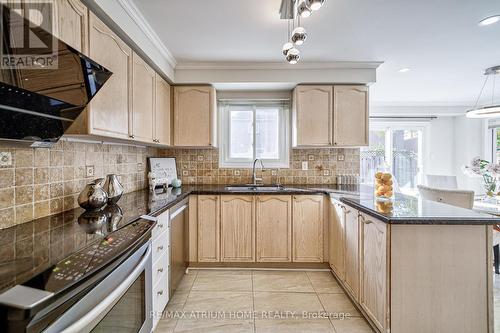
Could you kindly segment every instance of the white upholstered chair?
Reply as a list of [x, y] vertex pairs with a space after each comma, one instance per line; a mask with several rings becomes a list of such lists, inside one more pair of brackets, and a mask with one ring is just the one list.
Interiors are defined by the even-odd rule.
[[456, 189], [458, 188], [457, 183], [457, 177], [455, 176], [443, 175], [433, 175], [430, 174], [426, 175], [427, 186], [435, 188], [448, 189]]
[[445, 203], [451, 205], [469, 209], [472, 209], [474, 200], [474, 191], [464, 190], [455, 190], [439, 188], [430, 187], [422, 185], [418, 185], [417, 187], [422, 198], [428, 200]]

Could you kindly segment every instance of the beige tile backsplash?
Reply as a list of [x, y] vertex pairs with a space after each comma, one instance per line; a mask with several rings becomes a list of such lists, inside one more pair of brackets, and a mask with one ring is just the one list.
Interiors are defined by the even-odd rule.
[[[117, 173], [127, 193], [147, 187], [147, 156], [158, 156], [158, 149], [134, 146], [96, 143], [77, 142], [61, 140], [51, 149], [36, 148], [20, 148], [4, 143], [0, 143], [0, 151], [12, 153], [12, 166], [0, 167], [0, 229], [77, 207], [77, 196], [87, 183], [96, 178], [104, 177], [107, 173]], [[94, 166], [95, 175], [91, 177], [86, 177], [86, 166]]]
[[[267, 169], [262, 173], [264, 183], [301, 184], [335, 184], [337, 174], [359, 174], [359, 148], [345, 149], [332, 148], [330, 149], [292, 149], [290, 156], [290, 168], [276, 169]], [[219, 154], [217, 149], [167, 149], [160, 152], [165, 157], [176, 157], [176, 161], [178, 172], [184, 184], [238, 184], [251, 182], [252, 170], [247, 168], [237, 169], [219, 168]], [[302, 171], [302, 161], [308, 161], [308, 171]], [[259, 178], [261, 174], [259, 170]]]

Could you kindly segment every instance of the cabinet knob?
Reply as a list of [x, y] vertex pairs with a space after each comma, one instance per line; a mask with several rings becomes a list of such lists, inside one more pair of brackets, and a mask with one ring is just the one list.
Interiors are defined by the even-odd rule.
[[163, 290], [161, 290], [157, 292], [157, 296], [158, 294], [159, 296], [163, 295]]
[[163, 228], [164, 227], [163, 224], [158, 224], [159, 229], [160, 228]]
[[163, 271], [163, 268], [159, 268], [158, 271], [160, 273], [164, 272]]
[[133, 135], [129, 135], [130, 138], [134, 139], [136, 137]]
[[163, 250], [163, 246], [159, 246], [157, 247], [158, 251], [159, 251]]

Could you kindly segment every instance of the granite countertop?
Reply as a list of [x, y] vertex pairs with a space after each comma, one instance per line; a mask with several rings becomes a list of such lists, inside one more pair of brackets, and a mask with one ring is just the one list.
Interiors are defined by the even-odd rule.
[[[177, 189], [170, 189], [165, 193], [153, 195], [147, 190], [143, 190], [124, 194], [117, 205], [108, 205], [105, 210], [97, 214], [87, 213], [82, 209], [78, 208], [58, 214], [38, 219], [9, 228], [0, 230], [0, 292], [14, 285], [23, 283], [73, 253], [102, 238], [107, 234], [122, 227], [143, 215], [157, 215], [173, 206], [192, 194], [230, 194], [234, 195], [253, 194], [257, 195], [270, 194], [326, 194], [387, 223], [398, 224], [493, 224], [500, 223], [498, 218], [443, 204], [419, 200], [413, 197], [399, 196], [395, 200], [392, 211], [384, 213], [375, 205], [371, 188], [366, 186], [344, 185], [286, 185], [284, 189], [270, 192], [238, 191], [227, 190], [225, 185], [187, 185]], [[96, 223], [99, 219], [104, 213], [106, 222]]]
[[342, 202], [360, 211], [376, 218], [388, 224], [423, 224], [446, 225], [485, 225], [500, 224], [500, 217], [481, 213], [471, 210], [442, 203], [436, 202], [401, 194], [397, 194], [393, 202], [388, 204], [387, 203], [375, 201], [373, 196], [373, 192], [366, 189], [365, 191], [361, 191], [357, 197], [343, 197], [337, 198]]

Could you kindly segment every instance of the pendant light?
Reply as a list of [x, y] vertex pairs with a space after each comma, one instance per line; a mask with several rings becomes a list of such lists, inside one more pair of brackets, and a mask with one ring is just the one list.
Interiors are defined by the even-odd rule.
[[297, 64], [297, 63], [300, 58], [300, 52], [297, 48], [293, 48], [289, 50], [287, 54], [286, 59], [290, 64]]
[[[500, 65], [498, 66], [491, 67], [485, 70], [484, 74], [486, 77], [481, 90], [477, 99], [475, 105], [473, 109], [467, 111], [466, 116], [468, 118], [500, 118], [500, 104], [495, 104], [495, 83], [496, 75], [500, 74]], [[483, 106], [478, 106], [485, 87], [490, 77], [492, 77], [492, 89], [491, 104]]]
[[298, 46], [302, 45], [305, 41], [307, 37], [307, 34], [305, 29], [301, 26], [300, 17], [301, 16], [298, 16], [297, 21], [297, 25], [298, 25], [292, 32], [291, 40], [294, 44]]
[[304, 18], [307, 17], [308, 17], [312, 14], [312, 10], [306, 5], [305, 1], [302, 1], [299, 5], [297, 11], [298, 15]]
[[320, 9], [324, 3], [325, 0], [306, 0], [306, 4], [312, 11], [316, 11]]
[[283, 46], [283, 53], [286, 58], [287, 53], [293, 48], [294, 48], [294, 46], [292, 42], [286, 42]]

